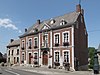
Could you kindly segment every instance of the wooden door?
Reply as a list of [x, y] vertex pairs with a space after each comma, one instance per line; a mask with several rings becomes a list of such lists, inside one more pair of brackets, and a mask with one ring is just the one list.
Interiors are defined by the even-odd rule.
[[49, 52], [45, 51], [43, 52], [43, 56], [42, 60], [44, 61], [42, 61], [43, 65], [48, 65], [48, 53]]

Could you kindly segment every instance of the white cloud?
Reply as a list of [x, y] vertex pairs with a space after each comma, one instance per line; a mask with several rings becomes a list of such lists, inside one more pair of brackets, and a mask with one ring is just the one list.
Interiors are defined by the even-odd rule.
[[12, 21], [13, 20], [11, 20], [7, 18], [1, 19], [0, 17], [0, 27], [10, 28], [14, 30], [16, 30], [20, 33], [21, 33], [21, 29], [20, 31], [16, 26]]

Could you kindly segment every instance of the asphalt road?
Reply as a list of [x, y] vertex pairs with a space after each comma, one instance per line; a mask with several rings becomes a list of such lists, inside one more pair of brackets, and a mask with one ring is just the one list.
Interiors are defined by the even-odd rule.
[[0, 75], [44, 75], [42, 74], [31, 72], [29, 72], [21, 70], [17, 70], [10, 68], [4, 67], [0, 67]]

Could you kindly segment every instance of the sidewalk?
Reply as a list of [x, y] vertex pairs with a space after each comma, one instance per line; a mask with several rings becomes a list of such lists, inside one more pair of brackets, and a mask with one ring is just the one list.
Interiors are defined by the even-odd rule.
[[[38, 67], [40, 68], [36, 67], [37, 68], [26, 66], [28, 67], [24, 66], [14, 66], [16, 67], [11, 67], [15, 69], [22, 70], [32, 72], [39, 73], [47, 75], [94, 75], [92, 71], [69, 71], [62, 69], [52, 69], [54, 68], [49, 69], [46, 67]], [[98, 75], [99, 75], [99, 74], [98, 73]]]

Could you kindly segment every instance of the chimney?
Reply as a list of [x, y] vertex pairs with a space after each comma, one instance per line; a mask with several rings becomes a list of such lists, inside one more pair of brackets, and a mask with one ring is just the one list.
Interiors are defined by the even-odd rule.
[[37, 21], [38, 26], [40, 23], [41, 23], [39, 18]]
[[15, 39], [11, 39], [10, 42], [12, 43], [14, 40]]
[[81, 5], [79, 4], [77, 5], [76, 6], [76, 12], [81, 12]]
[[84, 15], [84, 9], [81, 9], [81, 14]]
[[25, 32], [27, 32], [27, 29], [25, 27]]

